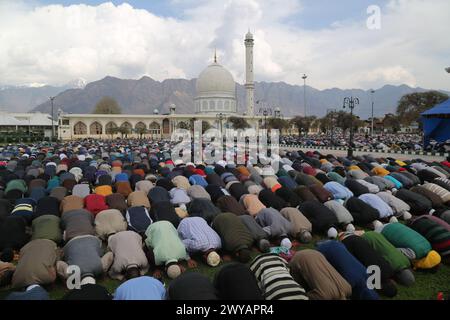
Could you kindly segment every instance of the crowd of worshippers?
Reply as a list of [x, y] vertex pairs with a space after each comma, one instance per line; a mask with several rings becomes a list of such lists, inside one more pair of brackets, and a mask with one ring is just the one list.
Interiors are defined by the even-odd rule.
[[[416, 151], [423, 150], [422, 140], [422, 135], [414, 133], [401, 133], [389, 134], [391, 133], [376, 134], [372, 135], [368, 133], [355, 133], [352, 146], [356, 148], [377, 149], [389, 149], [398, 151], [405, 150]], [[318, 134], [310, 134], [303, 136], [294, 135], [281, 137], [281, 142], [290, 145], [295, 145], [333, 147], [344, 147], [349, 145], [349, 132], [345, 136], [341, 130], [338, 132]], [[438, 144], [434, 141], [431, 146], [434, 151], [444, 152], [448, 152], [449, 143], [444, 143]]]
[[[376, 299], [396, 296], [398, 285], [413, 286], [415, 281], [414, 272], [438, 272], [440, 263], [450, 263], [450, 162], [428, 162], [418, 159], [406, 161], [390, 158], [375, 158], [369, 155], [347, 158], [313, 152], [293, 151], [272, 155], [272, 165], [251, 164], [241, 165], [221, 160], [213, 165], [173, 160], [164, 145], [140, 146], [108, 152], [93, 143], [60, 148], [44, 147], [34, 151], [22, 149], [17, 154], [0, 161], [0, 287], [11, 291], [6, 300], [49, 299], [49, 291], [58, 278], [65, 284], [71, 273], [71, 266], [78, 266], [81, 277], [81, 287], [66, 291], [65, 299], [267, 299]], [[367, 286], [367, 268], [374, 265], [379, 267], [381, 286], [373, 288]], [[113, 294], [95, 282], [105, 276], [122, 281]], [[185, 272], [186, 268], [195, 268], [199, 262], [217, 270], [212, 280], [198, 272]], [[302, 245], [317, 240], [313, 249], [304, 249]], [[165, 276], [171, 279], [168, 286], [164, 285]]]

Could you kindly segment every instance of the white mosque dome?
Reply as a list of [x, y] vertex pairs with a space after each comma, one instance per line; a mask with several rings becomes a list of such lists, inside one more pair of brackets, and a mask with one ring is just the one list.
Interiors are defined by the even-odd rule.
[[235, 82], [233, 76], [225, 67], [215, 62], [201, 72], [197, 80], [196, 85], [197, 97], [203, 96], [204, 97], [221, 95], [235, 97]]

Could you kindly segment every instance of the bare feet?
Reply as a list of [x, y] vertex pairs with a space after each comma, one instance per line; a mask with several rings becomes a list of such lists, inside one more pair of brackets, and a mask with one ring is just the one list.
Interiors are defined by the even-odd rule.
[[295, 248], [293, 247], [297, 247], [301, 246], [300, 242], [296, 240], [292, 240], [292, 247]]
[[153, 273], [153, 277], [157, 279], [162, 279], [162, 273], [160, 269], [156, 269]]
[[226, 254], [227, 255], [223, 255], [222, 259], [224, 262], [228, 262], [232, 261], [232, 259], [230, 255]]
[[188, 269], [189, 268], [197, 268], [197, 262], [195, 260], [191, 259], [190, 258], [187, 262]]

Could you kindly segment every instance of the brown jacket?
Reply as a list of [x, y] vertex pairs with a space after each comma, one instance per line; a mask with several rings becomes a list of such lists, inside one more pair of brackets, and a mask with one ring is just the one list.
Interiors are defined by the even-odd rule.
[[128, 196], [132, 191], [130, 183], [127, 181], [118, 181], [120, 182], [116, 182], [115, 186], [116, 190], [116, 192], [122, 194], [126, 199]]
[[127, 206], [125, 197], [122, 194], [118, 193], [114, 193], [106, 197], [106, 202], [109, 208], [112, 209], [116, 209], [122, 212], [123, 213], [125, 213], [128, 207]]
[[123, 215], [119, 210], [115, 209], [107, 209], [100, 212], [96, 215], [94, 225], [95, 223], [95, 230], [97, 235], [102, 239], [106, 239], [109, 234], [113, 234], [118, 232], [127, 230], [128, 225]]
[[284, 208], [280, 211], [281, 215], [287, 219], [292, 225], [292, 232], [291, 236], [296, 237], [298, 233], [302, 231], [302, 230], [306, 230], [310, 232], [312, 231], [312, 224], [297, 208], [287, 207], [285, 208]]
[[68, 211], [82, 209], [84, 208], [84, 199], [80, 197], [72, 195], [68, 196], [67, 196], [61, 201], [60, 208], [61, 213], [64, 213]]
[[293, 277], [297, 282], [305, 284], [311, 290], [307, 292], [307, 296], [311, 299], [320, 300], [344, 300], [351, 296], [352, 288], [348, 282], [340, 275], [319, 251], [310, 249], [306, 249], [297, 252], [291, 260], [290, 263], [290, 270]]
[[148, 198], [146, 194], [142, 191], [134, 191], [128, 195], [127, 202], [128, 206], [131, 207], [142, 206], [148, 208], [146, 209], [150, 208], [150, 203]]
[[57, 245], [53, 241], [46, 239], [37, 239], [31, 241], [21, 249], [19, 261], [12, 279], [12, 284], [13, 288], [20, 288], [35, 284], [43, 285], [53, 283], [56, 279], [56, 271], [55, 266], [58, 256]]

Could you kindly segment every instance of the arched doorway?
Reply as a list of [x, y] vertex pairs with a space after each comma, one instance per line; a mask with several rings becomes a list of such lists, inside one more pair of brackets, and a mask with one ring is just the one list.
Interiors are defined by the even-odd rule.
[[86, 135], [87, 133], [87, 125], [84, 123], [80, 121], [74, 125], [74, 130], [73, 128], [74, 134], [75, 135]]
[[135, 126], [135, 133], [140, 137], [138, 138], [142, 139], [143, 135], [147, 134], [148, 132], [146, 125], [142, 122], [138, 122]]
[[163, 134], [165, 135], [169, 135], [170, 133], [170, 124], [169, 119], [165, 118], [167, 119], [164, 119], [162, 124], [163, 126]]
[[117, 124], [113, 122], [110, 122], [106, 124], [105, 129], [105, 133], [112, 136], [118, 132], [118, 128]]
[[132, 130], [132, 126], [129, 122], [125, 121], [127, 122], [122, 123], [119, 130], [122, 136], [123, 139], [123, 137], [127, 138], [128, 134], [131, 134]]
[[99, 122], [95, 121], [90, 125], [90, 129], [89, 130], [91, 135], [101, 135], [103, 132], [103, 128], [101, 124]]
[[149, 131], [153, 139], [158, 138], [159, 138], [161, 133], [161, 129], [160, 124], [156, 122], [152, 122], [149, 127]]

